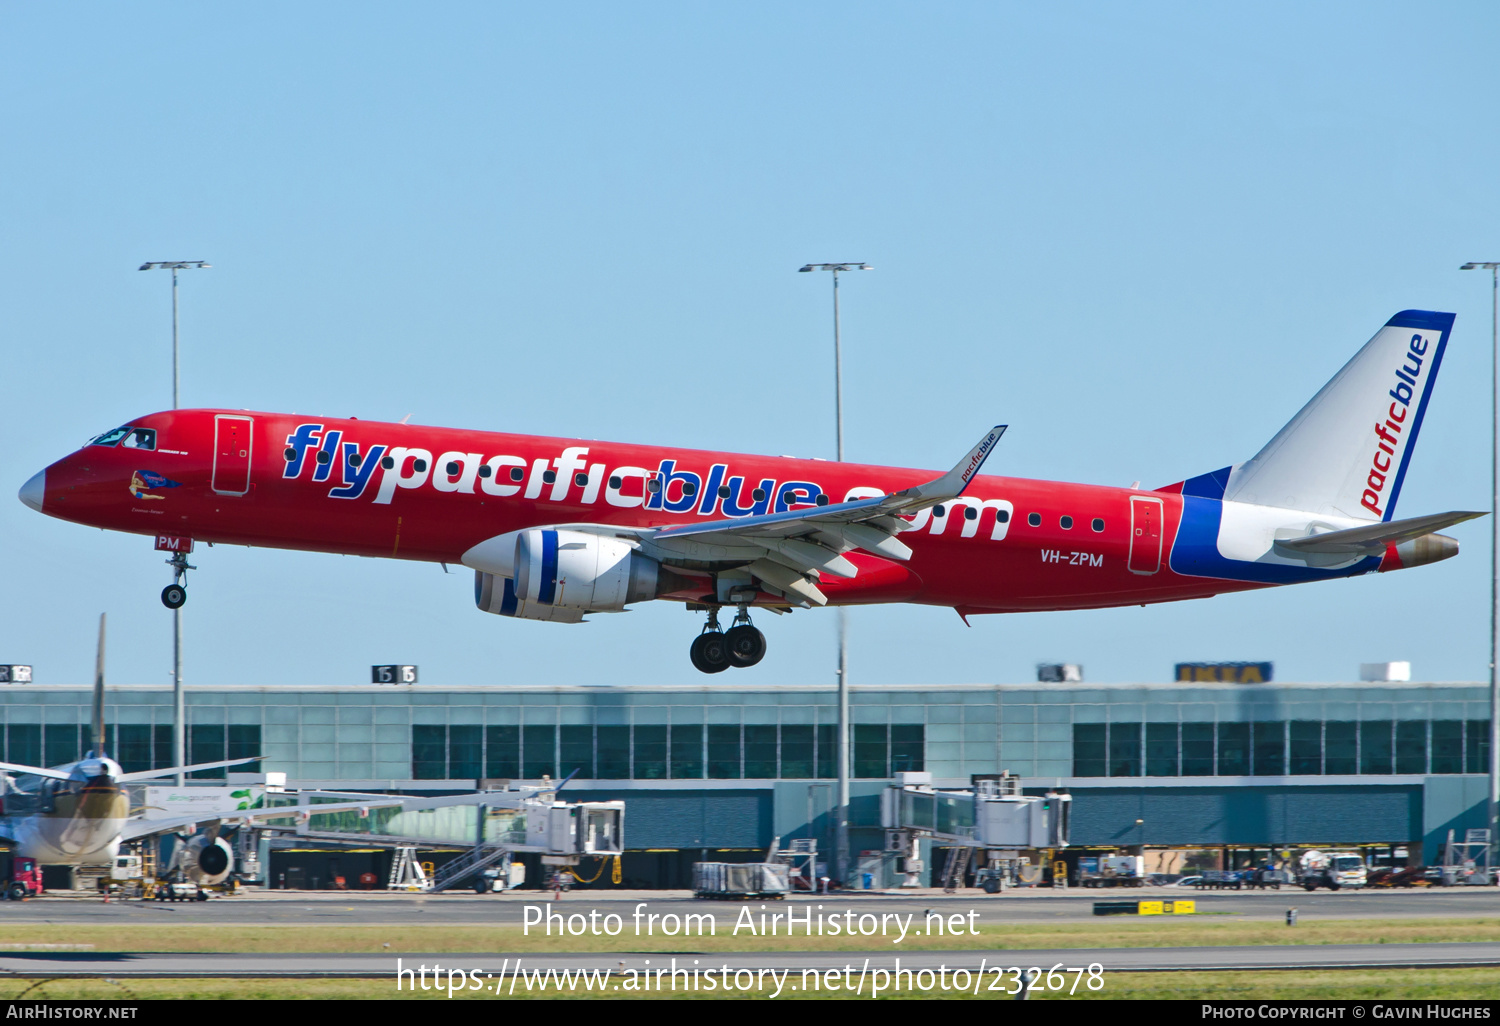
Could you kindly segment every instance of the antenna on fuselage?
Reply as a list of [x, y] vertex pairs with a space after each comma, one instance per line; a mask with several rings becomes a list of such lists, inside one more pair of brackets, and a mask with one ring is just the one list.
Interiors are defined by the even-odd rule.
[[91, 723], [92, 733], [92, 752], [97, 757], [101, 757], [105, 754], [104, 749], [105, 734], [104, 725], [104, 678], [106, 627], [106, 613], [100, 615]]

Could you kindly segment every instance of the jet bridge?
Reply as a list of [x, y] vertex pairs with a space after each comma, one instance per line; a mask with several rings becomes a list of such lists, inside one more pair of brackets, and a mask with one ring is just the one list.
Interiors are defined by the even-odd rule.
[[882, 825], [886, 830], [886, 851], [881, 854], [896, 861], [896, 871], [907, 878], [901, 886], [921, 886], [920, 877], [926, 868], [919, 856], [918, 842], [925, 837], [936, 846], [951, 849], [942, 879], [946, 890], [961, 886], [970, 859], [984, 861], [976, 875], [979, 885], [993, 894], [1017, 882], [1033, 882], [1040, 877], [1040, 867], [1030, 867], [1037, 875], [1027, 880], [1028, 862], [1021, 852], [1052, 850], [1068, 846], [1071, 795], [1052, 791], [1040, 796], [1022, 794], [1019, 778], [1005, 773], [994, 779], [981, 779], [969, 790], [935, 790], [929, 773], [904, 773], [899, 784], [888, 786], [882, 794]]
[[[201, 795], [184, 791], [204, 824], [243, 821], [258, 835], [276, 832], [323, 843], [408, 849], [426, 846], [464, 846], [471, 850], [442, 869], [425, 887], [438, 890], [468, 878], [515, 853], [539, 853], [546, 864], [575, 867], [583, 857], [614, 857], [623, 853], [624, 802], [558, 802], [555, 787], [481, 790], [466, 794], [432, 797], [316, 790], [200, 788]], [[153, 812], [165, 811], [156, 805], [144, 805], [142, 818], [149, 821]], [[284, 818], [275, 816], [275, 809], [289, 806]], [[324, 814], [315, 810], [320, 804], [334, 807]]]

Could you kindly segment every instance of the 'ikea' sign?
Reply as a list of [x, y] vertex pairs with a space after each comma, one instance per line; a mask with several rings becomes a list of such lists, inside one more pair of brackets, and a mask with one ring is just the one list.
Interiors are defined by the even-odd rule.
[[1175, 666], [1177, 682], [1216, 682], [1250, 684], [1271, 682], [1272, 678], [1273, 663], [1269, 662], [1234, 662], [1204, 663], [1179, 663]]

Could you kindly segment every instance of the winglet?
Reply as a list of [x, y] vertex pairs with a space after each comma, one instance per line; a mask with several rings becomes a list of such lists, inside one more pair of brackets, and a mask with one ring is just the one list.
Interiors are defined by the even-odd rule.
[[978, 473], [1006, 430], [1009, 425], [997, 425], [988, 432], [953, 469], [939, 478], [921, 485], [895, 493], [895, 497], [929, 503], [955, 498], [963, 494], [972, 480]]

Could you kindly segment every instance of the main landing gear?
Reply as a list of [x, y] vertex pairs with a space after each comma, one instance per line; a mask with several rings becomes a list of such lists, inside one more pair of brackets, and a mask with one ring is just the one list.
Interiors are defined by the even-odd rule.
[[173, 583], [164, 588], [161, 594], [161, 601], [167, 608], [175, 610], [183, 606], [186, 601], [185, 579], [187, 571], [197, 568], [188, 563], [185, 553], [175, 553], [166, 563], [173, 568], [174, 576]]
[[717, 673], [732, 667], [747, 667], [755, 665], [764, 657], [767, 646], [765, 636], [751, 623], [747, 607], [742, 604], [728, 632], [722, 631], [718, 619], [719, 607], [710, 607], [707, 621], [699, 636], [695, 638], [690, 648], [690, 658], [695, 668], [704, 673]]

